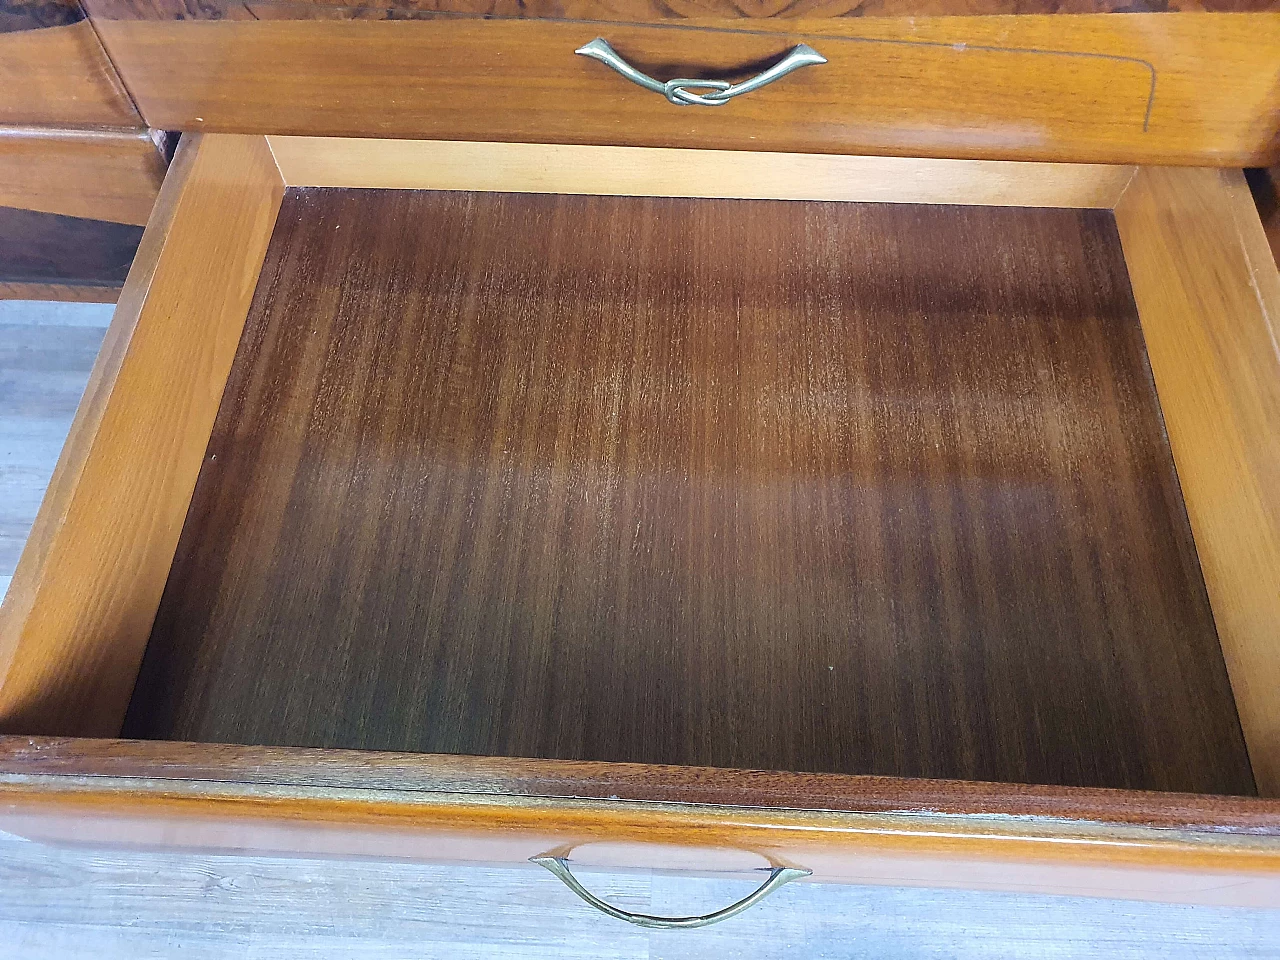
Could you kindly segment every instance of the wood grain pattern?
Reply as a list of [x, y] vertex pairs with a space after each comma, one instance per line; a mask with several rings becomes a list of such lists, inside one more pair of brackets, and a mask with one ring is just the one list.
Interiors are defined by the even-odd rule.
[[0, 283], [0, 300], [25, 300], [94, 303], [115, 303], [118, 299], [121, 287], [89, 287], [77, 285], [38, 283]]
[[1100, 165], [790, 154], [752, 152], [571, 145], [269, 136], [267, 140], [287, 185], [676, 197], [815, 200], [1098, 208], [1112, 209], [1136, 172], [1134, 167]]
[[[1026, 787], [490, 758], [395, 756], [204, 745], [45, 741], [22, 737], [0, 742], [0, 829], [61, 841], [322, 855], [511, 861], [560, 847], [583, 862], [696, 870], [740, 870], [747, 861], [770, 858], [804, 862], [832, 881], [1035, 892], [1242, 906], [1280, 903], [1280, 854], [1274, 837], [1280, 818], [1272, 801]], [[1249, 335], [1233, 338], [1229, 327], [1204, 335], [1228, 356], [1227, 373], [1239, 378], [1245, 398], [1257, 389], [1236, 351], [1255, 349], [1258, 317], [1240, 309], [1239, 289], [1272, 282], [1252, 266], [1221, 266], [1223, 256], [1256, 264], [1258, 225], [1242, 214], [1236, 185], [1229, 179], [1196, 181], [1195, 202], [1164, 217], [1163, 229], [1190, 236], [1199, 206], [1214, 212], [1207, 235], [1221, 239], [1217, 217], [1226, 208], [1239, 227], [1240, 245], [1188, 252], [1172, 241], [1181, 269], [1192, 264], [1190, 290], [1228, 323], [1244, 321]], [[224, 175], [258, 169], [279, 190], [267, 158], [255, 148], [233, 155], [229, 142], [253, 144], [252, 138], [211, 138]], [[209, 193], [205, 240], [244, 196], [242, 178], [224, 194]], [[86, 702], [76, 684], [65, 684], [36, 719], [65, 716]], [[123, 443], [115, 476], [153, 468], [163, 457], [131, 457]], [[84, 540], [119, 537], [110, 514], [90, 516]], [[190, 316], [163, 285], [148, 309]], [[56, 632], [38, 638], [46, 654], [63, 641]], [[65, 462], [53, 495], [63, 497], [69, 469]], [[208, 328], [197, 323], [182, 333], [197, 340]], [[44, 568], [35, 582], [54, 578], [62, 566]], [[166, 428], [171, 439], [188, 433], [177, 421]], [[1235, 388], [1220, 377], [1214, 390]], [[183, 159], [174, 178], [187, 177]], [[18, 717], [22, 730], [39, 727]]]
[[1110, 213], [1085, 211], [301, 189], [286, 199], [125, 726], [131, 735], [159, 738], [726, 766], [1248, 793], [1253, 788], [1152, 389]]
[[[360, 856], [440, 862], [521, 863], [534, 855], [557, 851], [584, 865], [682, 870], [700, 876], [747, 871], [770, 863], [804, 864], [820, 882], [1012, 891], [1235, 906], [1273, 906], [1280, 894], [1280, 845], [1274, 801], [1162, 795], [1187, 821], [1179, 824], [1156, 812], [1160, 827], [1079, 819], [1091, 813], [1129, 815], [1129, 807], [1157, 812], [1161, 800], [1150, 794], [857, 778], [443, 757], [389, 757], [350, 752], [247, 749], [212, 745], [51, 743], [16, 739], [0, 745], [0, 828], [36, 840], [333, 857]], [[738, 795], [735, 806], [708, 801], [722, 782]], [[932, 798], [946, 796], [954, 815], [927, 807]], [[158, 776], [125, 776], [130, 767], [153, 765]], [[800, 806], [834, 797], [838, 810]], [[621, 795], [593, 799], [614, 779]], [[39, 755], [48, 748], [62, 757], [46, 765]], [[530, 796], [505, 793], [509, 788], [534, 790]], [[633, 794], [666, 799], [634, 802]]]
[[[150, 126], [169, 129], [291, 134], [630, 145], [803, 152], [1129, 163], [1267, 164], [1280, 159], [1276, 122], [1280, 73], [1280, 19], [1270, 14], [885, 18], [622, 23], [454, 19], [425, 21], [113, 19], [91, 7], [97, 27]], [[655, 75], [741, 77], [760, 69], [802, 39], [831, 60], [715, 110], [678, 108], [571, 51], [601, 32], [637, 66]]]
[[141, 226], [145, 226], [167, 169], [166, 158], [146, 131], [98, 131], [0, 127], [0, 205], [48, 213]]
[[1280, 313], [1280, 277], [1243, 177], [1238, 171], [1143, 169], [1117, 207], [1116, 216], [1176, 462], [1258, 786], [1265, 795], [1280, 795], [1280, 651], [1275, 628], [1280, 621], [1280, 353], [1277, 324]]
[[76, 287], [106, 288], [118, 292], [123, 284], [143, 233], [142, 228], [122, 224], [0, 207], [0, 284], [54, 284]]
[[88, 0], [95, 16], [117, 19], [341, 19], [397, 19], [459, 17], [494, 19], [576, 19], [644, 22], [692, 19], [814, 19], [834, 17], [921, 17], [1056, 14], [1208, 12], [1262, 12], [1280, 9], [1276, 0], [774, 0], [764, 3], [747, 0], [346, 0], [268, 0], [264, 2], [221, 0]]
[[266, 145], [260, 138], [224, 137], [180, 151], [143, 239], [63, 453], [0, 612], [0, 729], [107, 735], [117, 733], [171, 558], [283, 189]]
[[142, 121], [77, 0], [0, 0], [0, 124], [42, 124], [54, 126], [86, 126], [143, 127]]
[[1001, 818], [1009, 822], [1042, 820], [1152, 828], [1163, 834], [1209, 832], [1218, 837], [1280, 837], [1280, 801], [1249, 797], [981, 782], [605, 762], [594, 762], [159, 741], [0, 736], [0, 774], [13, 778], [61, 778], [102, 783], [144, 779], [160, 790], [164, 781], [238, 782], [247, 792], [255, 786], [325, 791], [364, 790], [386, 793], [399, 791], [508, 798], [572, 798], [753, 808]]

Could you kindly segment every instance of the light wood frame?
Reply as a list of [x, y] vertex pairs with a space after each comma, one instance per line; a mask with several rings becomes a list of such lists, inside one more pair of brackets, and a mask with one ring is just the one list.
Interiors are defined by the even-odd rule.
[[[284, 191], [308, 185], [1090, 207], [1114, 210], [1180, 479], [1259, 790], [1265, 796], [1280, 796], [1280, 354], [1277, 349], [1280, 279], [1242, 175], [1238, 171], [685, 151], [638, 148], [207, 135], [186, 137], [163, 188], [68, 440], [0, 615], [0, 731], [90, 738], [118, 735]], [[608, 765], [609, 793], [592, 794], [581, 765], [522, 760], [519, 790], [509, 773], [458, 773], [446, 758], [406, 761], [427, 786], [412, 796], [334, 782], [335, 761], [313, 758], [319, 773], [297, 774], [298, 751], [273, 751], [271, 761], [296, 770], [268, 787], [253, 784], [252, 748], [188, 747], [181, 762], [146, 745], [78, 749], [79, 760], [48, 769], [49, 745], [25, 747], [0, 740], [0, 785], [11, 821], [33, 836], [133, 836], [162, 820], [196, 846], [258, 825], [261, 849], [392, 852], [393, 838], [428, 821], [454, 838], [439, 849], [491, 851], [475, 858], [525, 857], [571, 828], [580, 836], [763, 847], [823, 861], [826, 878], [904, 882], [901, 857], [920, 855], [920, 882], [1242, 904], [1280, 901], [1280, 804], [1233, 801], [1051, 788], [1004, 788], [1022, 807], [951, 784], [958, 812], [902, 822], [876, 808], [840, 806], [840, 792], [866, 780], [902, 797], [919, 789], [881, 778], [835, 778], [828, 794], [813, 793], [811, 774], [786, 799], [754, 799], [771, 813], [695, 810], [706, 789], [672, 787], [674, 768], [653, 775], [668, 787], [630, 794], [618, 785], [623, 765]], [[1158, 827], [1111, 822], [1164, 804], [1185, 812]], [[615, 794], [640, 802], [673, 801], [663, 818], [605, 800]], [[302, 843], [281, 825], [300, 820], [330, 824]], [[555, 767], [556, 802], [527, 784]], [[868, 866], [867, 844], [900, 857], [892, 868]], [[972, 866], [991, 855], [1004, 862], [1004, 882]], [[1064, 818], [1106, 820], [1109, 824], [1036, 820], [1051, 808]], [[392, 830], [375, 844], [351, 822]], [[840, 859], [842, 843], [863, 850], [857, 868]], [[1098, 862], [1130, 870], [1101, 876]], [[1104, 795], [1083, 814], [1080, 797]]]

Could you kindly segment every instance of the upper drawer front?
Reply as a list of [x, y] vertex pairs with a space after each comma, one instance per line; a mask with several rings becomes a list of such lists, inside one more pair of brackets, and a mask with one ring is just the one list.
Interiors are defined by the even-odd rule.
[[[410, 9], [337, 8], [308, 3], [275, 3], [258, 11], [221, 1], [195, 9], [90, 0], [90, 12], [149, 124], [168, 129], [667, 146], [812, 152], [1245, 165], [1280, 157], [1273, 134], [1280, 46], [1280, 18], [1272, 14], [1027, 16], [621, 21], [616, 18], [567, 20], [441, 18]], [[796, 44], [807, 43], [829, 59], [718, 107], [677, 106], [573, 51], [600, 35], [636, 68], [663, 81], [678, 77], [741, 80], [770, 65]]]
[[77, 0], [0, 0], [0, 124], [30, 124], [60, 126], [141, 126], [141, 120], [104, 53]]

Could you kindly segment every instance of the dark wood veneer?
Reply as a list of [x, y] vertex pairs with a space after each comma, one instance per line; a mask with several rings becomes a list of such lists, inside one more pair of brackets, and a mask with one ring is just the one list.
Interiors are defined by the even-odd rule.
[[341, 19], [387, 20], [449, 18], [522, 19], [564, 19], [645, 22], [693, 19], [751, 20], [766, 19], [823, 19], [839, 17], [909, 17], [1188, 12], [1263, 12], [1277, 9], [1277, 0], [815, 0], [792, 0], [762, 4], [732, 0], [696, 0], [686, 3], [663, 0], [355, 0], [198, 0], [85, 0], [95, 18], [125, 20], [198, 20]]
[[1165, 438], [1111, 213], [1091, 211], [302, 189], [286, 196], [126, 723], [128, 735], [159, 738], [1248, 793], [1253, 784]]
[[0, 206], [0, 284], [53, 284], [118, 289], [123, 285], [144, 230], [140, 226]]

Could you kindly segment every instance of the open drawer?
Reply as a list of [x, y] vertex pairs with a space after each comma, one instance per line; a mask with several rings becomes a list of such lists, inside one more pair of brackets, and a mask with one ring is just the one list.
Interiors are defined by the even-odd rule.
[[545, 858], [692, 869], [799, 868], [818, 880], [971, 886], [1245, 905], [1280, 903], [1280, 802], [1280, 761], [1280, 365], [1274, 329], [1280, 282], [1241, 174], [1206, 170], [417, 141], [330, 140], [210, 134], [185, 140], [166, 180], [87, 392], [0, 617], [0, 828], [30, 837], [493, 862]]

